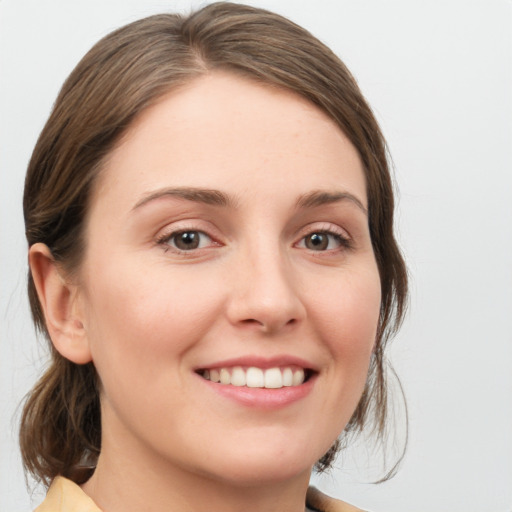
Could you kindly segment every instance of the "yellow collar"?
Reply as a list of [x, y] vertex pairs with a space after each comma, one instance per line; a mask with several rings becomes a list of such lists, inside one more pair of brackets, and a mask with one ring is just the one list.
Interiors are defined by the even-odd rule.
[[[86, 495], [79, 486], [70, 480], [62, 477], [56, 477], [49, 488], [45, 501], [33, 512], [102, 512], [93, 501], [93, 500]], [[346, 503], [326, 496], [314, 487], [309, 487], [307, 494], [307, 503], [310, 508], [320, 512], [362, 512], [361, 510]]]

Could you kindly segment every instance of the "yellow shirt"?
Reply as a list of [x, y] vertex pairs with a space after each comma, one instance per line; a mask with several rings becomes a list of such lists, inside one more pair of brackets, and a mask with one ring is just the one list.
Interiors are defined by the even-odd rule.
[[[45, 501], [33, 512], [102, 512], [89, 496], [88, 497], [77, 484], [63, 477], [56, 477], [49, 489]], [[316, 511], [325, 512], [362, 512], [361, 510], [343, 502], [326, 496], [315, 488], [309, 487], [307, 495], [307, 501], [308, 507]]]

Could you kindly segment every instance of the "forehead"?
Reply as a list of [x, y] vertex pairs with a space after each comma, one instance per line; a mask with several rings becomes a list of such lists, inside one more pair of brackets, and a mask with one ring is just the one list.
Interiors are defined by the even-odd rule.
[[254, 186], [266, 185], [270, 191], [281, 187], [296, 188], [298, 194], [317, 187], [349, 188], [360, 195], [362, 203], [366, 205], [366, 191], [364, 173], [358, 153], [334, 121], [316, 106], [295, 93], [226, 73], [215, 72], [201, 77], [167, 94], [140, 115], [128, 130], [109, 158], [103, 171], [95, 194], [97, 199], [107, 192], [117, 191], [134, 201], [142, 189], [149, 190], [164, 186], [182, 186], [220, 188], [235, 193], [252, 190]]

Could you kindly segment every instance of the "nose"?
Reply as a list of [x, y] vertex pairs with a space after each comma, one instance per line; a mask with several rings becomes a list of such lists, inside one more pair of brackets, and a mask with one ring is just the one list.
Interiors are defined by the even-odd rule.
[[232, 291], [227, 307], [227, 314], [231, 323], [240, 327], [257, 330], [268, 335], [275, 334], [299, 324], [306, 317], [306, 309], [299, 292], [300, 284], [297, 274], [293, 269], [293, 263], [276, 247], [263, 250], [253, 250], [240, 257], [237, 265], [230, 274], [230, 278], [232, 285]]

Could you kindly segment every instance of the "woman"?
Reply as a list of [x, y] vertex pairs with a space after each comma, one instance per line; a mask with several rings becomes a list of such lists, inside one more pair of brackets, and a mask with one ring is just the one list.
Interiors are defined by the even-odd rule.
[[330, 466], [340, 441], [365, 428], [382, 434], [386, 420], [384, 347], [402, 318], [407, 293], [406, 270], [393, 235], [393, 197], [383, 138], [371, 112], [348, 70], [326, 47], [301, 28], [275, 14], [243, 5], [213, 4], [186, 18], [164, 14], [135, 22], [107, 36], [88, 53], [66, 81], [34, 151], [27, 174], [24, 207], [30, 262], [29, 291], [35, 323], [51, 340], [52, 364], [27, 400], [21, 425], [21, 446], [27, 470], [52, 487], [39, 511], [84, 509], [91, 510], [304, 510], [304, 504], [319, 510], [353, 510], [307, 489], [311, 470]]

